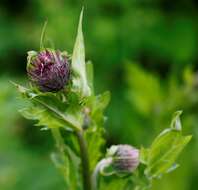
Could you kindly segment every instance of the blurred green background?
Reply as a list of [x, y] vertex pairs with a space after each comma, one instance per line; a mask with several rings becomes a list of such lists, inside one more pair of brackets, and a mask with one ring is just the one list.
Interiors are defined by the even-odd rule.
[[98, 93], [109, 89], [112, 93], [112, 99], [107, 112], [108, 119], [106, 125], [108, 144], [128, 143], [139, 147], [141, 145], [148, 146], [156, 134], [164, 128], [169, 126], [172, 113], [177, 110], [183, 110], [182, 120], [185, 133], [193, 133], [193, 138], [179, 159], [181, 165], [177, 170], [154, 183], [152, 190], [197, 190], [198, 184], [198, 75], [198, 2], [194, 0], [89, 0], [82, 1], [78, 0], [9, 0], [0, 0], [0, 7], [0, 190], [64, 190], [64, 183], [61, 176], [50, 161], [50, 153], [54, 147], [49, 132], [41, 131], [38, 127], [34, 127], [32, 122], [23, 119], [17, 111], [23, 105], [23, 101], [18, 97], [14, 87], [9, 83], [11, 79], [25, 84], [27, 80], [25, 71], [26, 63], [26, 51], [31, 50], [38, 50], [41, 31], [44, 21], [48, 19], [47, 35], [48, 41], [53, 41], [56, 48], [72, 52], [81, 5], [85, 5], [84, 24], [84, 30], [87, 58], [93, 61], [95, 69], [95, 86]]

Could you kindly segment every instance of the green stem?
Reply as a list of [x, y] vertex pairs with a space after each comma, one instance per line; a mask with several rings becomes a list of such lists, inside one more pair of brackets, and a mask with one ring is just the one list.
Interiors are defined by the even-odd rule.
[[98, 162], [98, 164], [96, 166], [94, 171], [92, 175], [92, 186], [93, 190], [98, 190], [99, 188], [100, 172], [104, 170], [104, 168], [105, 168], [111, 165], [113, 160], [111, 156], [110, 158], [105, 158]]
[[83, 131], [80, 131], [76, 132], [80, 148], [81, 156], [82, 165], [83, 185], [83, 189], [86, 190], [90, 190], [92, 189], [91, 184], [91, 178], [90, 171], [89, 160], [87, 148], [87, 144], [84, 137]]

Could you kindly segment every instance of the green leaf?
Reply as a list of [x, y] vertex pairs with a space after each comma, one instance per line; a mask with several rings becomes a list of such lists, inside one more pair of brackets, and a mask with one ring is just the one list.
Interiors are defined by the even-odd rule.
[[82, 118], [80, 112], [76, 110], [70, 109], [66, 103], [61, 101], [54, 93], [38, 93], [17, 84], [15, 84], [15, 85], [24, 98], [28, 100], [31, 104], [27, 107], [21, 110], [22, 114], [27, 118], [29, 119], [38, 120], [39, 121], [37, 125], [51, 128], [58, 127], [66, 127], [66, 129], [71, 128], [69, 129], [76, 130], [80, 130], [80, 128], [82, 124]]
[[90, 162], [91, 168], [92, 171], [94, 169], [97, 163], [104, 155], [101, 151], [105, 143], [104, 136], [104, 128], [102, 127], [104, 123], [104, 110], [108, 104], [110, 100], [110, 95], [109, 91], [104, 93], [97, 96], [91, 97], [90, 98], [87, 104], [91, 109], [90, 118], [91, 118], [91, 122], [89, 127], [86, 131], [85, 133], [86, 137], [86, 141], [88, 142], [88, 148]]
[[111, 92], [107, 91], [97, 96], [96, 97], [96, 106], [95, 110], [100, 109], [100, 110], [104, 110], [106, 108], [110, 101], [110, 96], [111, 98], [110, 93]]
[[72, 83], [73, 90], [78, 92], [83, 96], [90, 96], [91, 94], [91, 90], [88, 84], [87, 77], [85, 59], [85, 51], [83, 34], [82, 29], [82, 25], [83, 11], [82, 9], [80, 16], [79, 24], [78, 27], [78, 31], [72, 57], [72, 63], [71, 63], [73, 74], [72, 80], [73, 84]]
[[22, 115], [27, 119], [34, 120], [38, 121], [36, 125], [39, 126], [50, 128], [52, 128], [65, 127], [65, 123], [59, 119], [55, 117], [56, 116], [52, 114], [47, 110], [43, 108], [36, 106], [31, 106], [24, 108], [20, 110], [19, 110]]
[[161, 86], [160, 81], [157, 76], [151, 74], [143, 70], [138, 64], [134, 63], [132, 64], [127, 64], [126, 67], [126, 76], [129, 88], [128, 95], [128, 97], [131, 102], [142, 115], [149, 116], [154, 112], [160, 110], [161, 103], [163, 100], [163, 92], [164, 92]]
[[56, 140], [56, 144], [58, 149], [58, 152], [56, 153], [52, 153], [51, 157], [56, 167], [60, 170], [64, 177], [66, 184], [66, 189], [72, 189], [81, 190], [82, 188], [81, 183], [82, 183], [81, 179], [79, 175], [80, 162], [80, 158], [72, 151], [70, 147], [65, 144], [60, 132], [59, 129], [53, 129], [51, 130], [55, 140]]
[[182, 137], [177, 131], [171, 129], [171, 130], [165, 132], [152, 144], [149, 155], [148, 160], [148, 167], [146, 171], [146, 173], [149, 177], [153, 178], [154, 177], [158, 177], [162, 174], [167, 172], [169, 169], [175, 162], [178, 156], [183, 149], [186, 144], [190, 141], [191, 137], [191, 136]]
[[94, 96], [94, 100], [92, 100], [92, 106], [91, 104], [92, 109], [91, 116], [93, 120], [94, 121], [95, 121], [97, 126], [102, 126], [104, 123], [104, 118], [105, 120], [104, 113], [104, 109], [106, 108], [110, 101], [110, 93], [111, 92], [107, 91], [95, 97]]
[[[115, 175], [111, 176], [109, 176], [101, 177], [100, 187], [99, 190], [126, 190], [126, 186], [128, 182], [128, 179], [126, 178], [121, 178]], [[127, 190], [133, 190], [128, 188], [127, 188]]]
[[192, 66], [188, 66], [184, 69], [183, 74], [183, 79], [186, 85], [187, 86], [191, 88], [193, 87], [195, 81], [194, 80], [195, 75], [192, 68], [190, 67]]
[[159, 134], [153, 142], [150, 148], [148, 150], [150, 151], [142, 151], [143, 158], [144, 156], [143, 162], [147, 165], [147, 169], [145, 170], [145, 174], [150, 178], [156, 178], [170, 171], [174, 168], [175, 163], [178, 156], [186, 145], [190, 141], [191, 137], [192, 136], [183, 136], [181, 132], [181, 130], [182, 130], [180, 121], [179, 116], [181, 113], [181, 111], [175, 113], [171, 123], [171, 128], [166, 129]]
[[105, 155], [102, 152], [102, 148], [103, 148], [105, 144], [104, 135], [104, 130], [103, 128], [99, 128], [93, 129], [94, 128], [90, 128], [86, 130], [85, 137], [87, 142], [89, 158], [90, 162], [90, 167], [92, 172], [93, 171], [98, 161]]
[[94, 94], [94, 80], [93, 82], [94, 78], [94, 72], [93, 65], [91, 61], [88, 61], [86, 64], [87, 79], [88, 83], [89, 86], [91, 90], [91, 94], [95, 95]]
[[176, 130], [181, 131], [182, 129], [180, 118], [180, 116], [182, 113], [182, 111], [178, 111], [174, 113], [173, 118], [171, 124], [171, 128]]
[[147, 164], [148, 157], [149, 151], [150, 150], [143, 147], [141, 147], [140, 150], [140, 162], [144, 164]]

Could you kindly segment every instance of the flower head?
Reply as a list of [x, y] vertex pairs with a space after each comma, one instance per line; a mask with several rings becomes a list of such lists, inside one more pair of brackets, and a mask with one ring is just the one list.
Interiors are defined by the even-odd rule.
[[70, 72], [70, 68], [67, 56], [63, 53], [58, 50], [54, 50], [46, 49], [39, 52], [33, 52], [35, 51], [28, 52], [28, 57], [27, 72], [30, 79], [39, 89], [40, 91], [45, 92], [56, 92], [64, 88], [64, 86], [68, 83]]
[[138, 167], [139, 163], [139, 150], [129, 145], [116, 145], [118, 146], [113, 146], [109, 149], [108, 153], [110, 157], [111, 155], [113, 160], [112, 163], [113, 167], [119, 172], [132, 172]]

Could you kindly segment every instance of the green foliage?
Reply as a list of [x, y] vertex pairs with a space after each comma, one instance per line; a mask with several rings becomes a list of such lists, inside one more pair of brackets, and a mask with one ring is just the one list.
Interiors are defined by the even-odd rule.
[[[28, 107], [21, 110], [22, 114], [28, 119], [30, 119], [39, 120], [39, 121], [38, 125], [50, 128], [60, 127], [64, 127], [71, 129], [77, 129], [81, 126], [82, 120], [81, 116], [80, 115], [77, 110], [74, 110], [65, 103], [58, 98], [57, 96], [52, 93], [37, 93], [29, 89], [23, 87], [19, 85], [15, 84], [21, 94], [28, 99], [31, 104]], [[67, 110], [67, 114], [65, 116], [64, 114]], [[80, 107], [78, 106], [78, 104], [76, 108]]]
[[90, 156], [90, 160], [91, 170], [93, 171], [98, 161], [104, 156], [102, 152], [102, 147], [103, 149], [105, 144], [104, 135], [104, 128], [101, 127], [104, 125], [105, 119], [104, 115], [104, 111], [108, 104], [110, 100], [110, 93], [108, 92], [103, 92], [105, 93], [96, 96], [87, 102], [87, 104], [91, 109], [90, 117], [92, 118], [92, 122], [90, 124], [91, 127], [87, 130], [85, 134], [88, 145], [88, 151]]
[[147, 165], [147, 170], [146, 168], [145, 173], [150, 179], [160, 177], [165, 173], [169, 172], [167, 171], [172, 171], [173, 167], [175, 167], [175, 161], [178, 156], [182, 150], [185, 146], [190, 141], [191, 137], [192, 136], [182, 136], [182, 132], [179, 115], [181, 114], [180, 112], [176, 112], [176, 114], [173, 119], [171, 128], [165, 130], [158, 135], [153, 142], [150, 148], [145, 150], [143, 150], [143, 155], [144, 159], [143, 163]]
[[[197, 137], [197, 91], [195, 87], [196, 79], [194, 71], [190, 70], [187, 77], [193, 88], [182, 79], [183, 65], [193, 65], [193, 68], [197, 68], [197, 53], [196, 49], [197, 35], [197, 1], [172, 1], [168, 0], [150, 1], [133, 1], [127, 0], [121, 1], [115, 0], [101, 1], [86, 0], [85, 7], [86, 48], [88, 57], [94, 61], [96, 74], [95, 79], [96, 93], [109, 88], [112, 93], [112, 100], [108, 112], [109, 119], [106, 124], [108, 135], [108, 144], [123, 143], [128, 143], [136, 145], [142, 144], [147, 146], [158, 132], [167, 127], [171, 114], [176, 110], [185, 110], [182, 119], [185, 132], [194, 134], [191, 145], [187, 147], [179, 161], [183, 166], [156, 182], [153, 189], [170, 190], [197, 190], [197, 167], [196, 154], [198, 150]], [[15, 153], [6, 157], [7, 162], [12, 158], [12, 165], [1, 160], [1, 180], [0, 189], [6, 189], [2, 184], [10, 185], [10, 189], [51, 189], [61, 189], [54, 180], [56, 176], [55, 171], [46, 164], [46, 168], [41, 169], [41, 156], [29, 158], [28, 154], [34, 151], [31, 146], [27, 145], [29, 153], [23, 147], [18, 151], [13, 148], [15, 143], [19, 141], [23, 142], [28, 139], [32, 139], [33, 134], [21, 137], [21, 130], [29, 131], [31, 123], [26, 127], [27, 121], [22, 119], [16, 112], [16, 107], [23, 107], [24, 101], [15, 100], [16, 94], [7, 82], [12, 74], [20, 78], [13, 79], [18, 81], [24, 76], [25, 70], [24, 60], [26, 55], [24, 52], [28, 49], [39, 48], [39, 37], [44, 20], [48, 19], [48, 24], [45, 44], [49, 44], [52, 38], [56, 47], [72, 51], [76, 28], [75, 24], [83, 2], [77, 1], [48, 0], [47, 4], [44, 0], [14, 1], [0, 1], [0, 21], [1, 25], [0, 34], [1, 41], [0, 45], [1, 75], [10, 74], [0, 78], [1, 89], [0, 96], [1, 113], [0, 128], [1, 145], [8, 148], [1, 155], [6, 155], [11, 151]], [[148, 112], [149, 115], [142, 114], [133, 100], [131, 94], [127, 102], [125, 91], [129, 90], [124, 84], [124, 79], [126, 74], [123, 70], [124, 60], [130, 60], [142, 70], [160, 81], [161, 93], [164, 99], [154, 110], [159, 110], [154, 112]], [[14, 169], [20, 159], [14, 158], [21, 153], [26, 160], [24, 166], [26, 171], [22, 174]], [[27, 172], [33, 162], [36, 166], [31, 175]], [[37, 176], [40, 186], [35, 185], [34, 175]], [[10, 180], [8, 174], [11, 169], [15, 172]], [[21, 182], [21, 186], [13, 185], [16, 179]], [[142, 93], [147, 94], [143, 86], [139, 85]], [[138, 87], [138, 80], [127, 72], [132, 77]], [[40, 145], [37, 149], [44, 151], [44, 147]], [[145, 96], [142, 102], [152, 98]], [[153, 110], [153, 104], [147, 103], [152, 106], [146, 110]], [[150, 96], [156, 97], [154, 89]], [[46, 135], [49, 131], [38, 133]], [[14, 133], [15, 138], [9, 137]], [[49, 167], [51, 174], [47, 173]], [[10, 170], [5, 170], [8, 165]], [[37, 144], [39, 140], [35, 137]], [[35, 127], [35, 131], [40, 129]]]
[[[149, 116], [151, 113], [156, 111], [156, 109], [160, 109], [159, 105], [160, 105], [163, 100], [163, 96], [164, 96], [162, 87], [161, 87], [159, 79], [151, 74], [144, 71], [138, 66], [139, 65], [134, 63], [132, 64], [127, 64], [126, 68], [127, 74], [126, 73], [127, 79], [127, 81], [130, 87], [130, 90], [128, 95], [135, 105], [138, 110], [139, 111], [143, 114], [147, 116]], [[143, 92], [142, 88], [143, 89], [145, 90]]]
[[103, 147], [104, 149], [105, 144], [105, 140], [103, 139], [104, 133], [104, 129], [100, 128], [96, 128], [94, 129], [88, 129], [86, 132], [86, 137], [89, 155], [90, 164], [90, 168], [92, 172], [95, 168], [97, 164], [97, 162], [105, 155], [102, 152]]
[[52, 153], [51, 158], [55, 165], [62, 173], [65, 179], [66, 184], [66, 188], [71, 189], [76, 189], [78, 190], [82, 189], [81, 186], [81, 177], [77, 171], [78, 171], [80, 163], [80, 159], [75, 154], [73, 151], [68, 145], [64, 144], [64, 141], [59, 130], [60, 129], [52, 129], [52, 133], [56, 142], [56, 145], [59, 151], [58, 153]]
[[61, 135], [59, 131], [60, 128], [64, 128], [66, 130], [71, 132], [75, 130], [80, 130], [80, 126], [83, 124], [80, 124], [80, 113], [75, 112], [78, 110], [79, 106], [76, 106], [76, 111], [72, 109], [65, 102], [61, 101], [59, 97], [52, 93], [37, 93], [29, 89], [23, 87], [17, 84], [16, 86], [21, 94], [31, 103], [28, 107], [24, 108], [21, 112], [27, 119], [37, 120], [38, 121], [37, 125], [45, 127], [45, 129], [51, 129], [53, 136], [56, 141], [57, 146], [59, 154], [55, 153], [52, 155], [52, 159], [57, 167], [62, 172], [66, 182], [66, 187], [74, 189], [80, 189], [80, 181], [78, 176], [79, 164], [79, 159], [71, 149], [66, 145], [65, 145]]
[[91, 92], [91, 90], [89, 86], [88, 85], [86, 70], [85, 61], [85, 51], [83, 35], [82, 30], [82, 25], [83, 9], [81, 12], [78, 29], [78, 33], [77, 35], [75, 44], [72, 56], [72, 67], [73, 75], [74, 75], [72, 79], [74, 91], [80, 92], [83, 96], [89, 96]]
[[[153, 134], [157, 134], [161, 130], [165, 128], [168, 124], [168, 118], [170, 118], [170, 112], [174, 112], [174, 110], [183, 109], [185, 113], [183, 117], [183, 131], [194, 134], [194, 131], [196, 131], [197, 117], [197, 82], [197, 74], [193, 71], [192, 67], [187, 67], [181, 72], [179, 76], [174, 72], [170, 75], [167, 76], [166, 80], [162, 80], [157, 74], [147, 71], [141, 67], [133, 64], [127, 64], [127, 80], [129, 88], [127, 91], [127, 97], [133, 109], [134, 114], [138, 114], [138, 123], [134, 118], [131, 120], [131, 124], [136, 122], [136, 128], [132, 130], [136, 131], [134, 137], [136, 142], [141, 142], [144, 138], [144, 144], [147, 144], [151, 141], [149, 136], [146, 134], [153, 132]], [[197, 150], [197, 136], [193, 134], [193, 140], [189, 143], [192, 145], [188, 149], [183, 155], [183, 159], [178, 160], [183, 166], [179, 168], [170, 175], [165, 175], [161, 180], [155, 181], [152, 189], [156, 189], [163, 188], [163, 190], [170, 188], [171, 190], [176, 189], [181, 189], [183, 190], [188, 189], [189, 184], [189, 180], [192, 176], [196, 176], [197, 171], [192, 171], [196, 164], [194, 161], [195, 153]], [[137, 81], [133, 73], [134, 68], [138, 70], [139, 75], [144, 75], [140, 78], [143, 78], [149, 75], [157, 82], [158, 80], [159, 92], [153, 91], [151, 94], [147, 89], [141, 87], [148, 85], [147, 80], [143, 81], [143, 85], [138, 87], [138, 85], [133, 84], [132, 80]], [[142, 102], [146, 102], [146, 100], [150, 102], [148, 110], [154, 110], [145, 114], [144, 110], [138, 109], [143, 106]], [[133, 98], [135, 93], [135, 96], [141, 95], [145, 95], [141, 103], [136, 102]], [[149, 101], [153, 98], [148, 97], [151, 96], [155, 97], [157, 93], [162, 95], [161, 101], [155, 100], [157, 101]], [[173, 122], [173, 124], [177, 124], [178, 128], [180, 126], [178, 122]], [[126, 126], [129, 131], [131, 126]], [[179, 166], [174, 164], [172, 168]], [[143, 162], [146, 158], [142, 158]], [[188, 180], [185, 176], [189, 176]], [[147, 148], [143, 150], [148, 151]], [[164, 184], [168, 184], [165, 187]], [[150, 83], [150, 88], [152, 85]], [[144, 122], [139, 122], [143, 120]], [[147, 97], [146, 94], [149, 94]], [[168, 133], [169, 135], [172, 133]], [[185, 138], [184, 141], [185, 144]]]
[[[13, 83], [21, 94], [24, 99], [28, 101], [27, 107], [21, 111], [26, 118], [38, 121], [37, 125], [42, 126], [51, 131], [56, 143], [57, 149], [57, 153], [52, 153], [52, 159], [55, 163], [56, 167], [60, 169], [65, 179], [66, 184], [66, 188], [79, 190], [83, 189], [92, 190], [91, 183], [91, 173], [93, 173], [93, 179], [97, 181], [98, 174], [105, 174], [103, 169], [110, 167], [114, 161], [113, 157], [104, 165], [99, 165], [104, 161], [108, 160], [108, 153], [106, 158], [103, 159], [102, 147], [106, 144], [103, 138], [104, 131], [103, 127], [105, 119], [104, 114], [104, 110], [108, 104], [110, 99], [109, 91], [99, 95], [94, 95], [93, 80], [93, 69], [91, 64], [86, 65], [83, 35], [82, 30], [82, 10], [80, 18], [76, 40], [74, 47], [71, 64], [72, 71], [71, 84], [65, 87], [65, 89], [57, 93], [42, 93], [32, 87], [27, 88], [17, 84]], [[173, 167], [178, 156], [184, 147], [190, 140], [192, 136], [182, 136], [181, 127], [181, 123], [179, 119], [180, 112], [176, 112], [174, 117], [171, 123], [171, 127], [163, 131], [153, 142], [150, 147], [146, 149], [142, 148], [140, 158], [145, 168], [139, 167], [135, 173], [129, 171], [129, 175], [120, 175], [116, 168], [111, 167], [114, 171], [109, 173], [112, 177], [109, 182], [102, 179], [100, 188], [103, 190], [107, 188], [124, 190], [133, 188], [137, 190], [140, 189], [146, 189], [150, 187], [153, 178], [158, 178], [163, 174], [174, 169]], [[138, 67], [134, 66], [129, 70], [139, 82], [138, 86], [132, 79], [131, 84], [134, 88], [136, 93], [132, 94], [138, 108], [145, 116], [150, 117], [150, 112], [157, 112], [155, 108], [162, 102], [161, 88], [158, 80], [151, 75], [141, 71]], [[63, 138], [61, 130], [71, 135], [74, 140], [73, 147], [79, 147], [73, 151], [71, 144]], [[145, 88], [146, 94], [140, 90], [139, 85]], [[152, 96], [154, 90], [156, 96]], [[120, 178], [115, 180], [118, 176]]]
[[[106, 92], [100, 95], [94, 96], [89, 93], [93, 91], [93, 69], [90, 62], [85, 67], [85, 56], [83, 39], [82, 28], [82, 11], [81, 13], [76, 41], [73, 52], [72, 61], [72, 84], [65, 88], [64, 90], [57, 93], [42, 93], [30, 86], [30, 89], [17, 84], [13, 83], [21, 94], [28, 102], [27, 107], [21, 110], [21, 114], [28, 119], [36, 120], [38, 121], [36, 125], [46, 127], [43, 129], [50, 129], [57, 145], [58, 152], [52, 154], [52, 159], [57, 167], [62, 173], [65, 179], [67, 188], [72, 189], [82, 189], [82, 182], [81, 177], [79, 174], [80, 171], [87, 173], [89, 170], [89, 168], [84, 168], [86, 163], [90, 161], [90, 172], [93, 171], [98, 161], [102, 156], [101, 149], [105, 143], [103, 136], [104, 131], [102, 127], [104, 120], [103, 112], [109, 102], [110, 98], [109, 92]], [[65, 142], [59, 129], [64, 129], [74, 137], [79, 138], [79, 148], [75, 152], [70, 148], [70, 144], [65, 143]], [[87, 150], [88, 154], [88, 160], [83, 160], [86, 153]], [[83, 156], [80, 163], [79, 155]], [[78, 133], [83, 134], [79, 137]]]
[[[185, 146], [188, 144], [192, 136], [182, 136], [182, 129], [180, 119], [181, 111], [177, 111], [174, 115], [172, 119], [170, 128], [167, 128], [160, 133], [153, 141], [150, 147], [148, 148], [141, 147], [140, 152], [140, 161], [142, 164], [138, 169], [138, 170], [133, 173], [129, 174], [128, 176], [119, 174], [112, 166], [113, 158], [112, 156], [112, 162], [106, 162], [104, 159], [104, 164], [102, 164], [100, 173], [105, 176], [113, 176], [109, 180], [106, 185], [111, 189], [115, 188], [117, 181], [115, 178], [119, 177], [123, 178], [120, 181], [123, 187], [119, 187], [120, 190], [131, 189], [139, 190], [150, 189], [153, 181], [155, 179], [161, 178], [163, 175], [171, 172], [178, 167], [176, 160]], [[105, 180], [102, 180], [102, 184], [101, 190], [105, 189]], [[109, 155], [107, 152], [107, 159]]]
[[[27, 121], [20, 116], [17, 110], [26, 105], [24, 101], [20, 98], [15, 98], [19, 96], [15, 89], [13, 92], [13, 85], [11, 85], [6, 77], [1, 77], [0, 82], [0, 87], [2, 91], [0, 93], [0, 105], [1, 109], [0, 118], [0, 140], [1, 138], [0, 149], [1, 154], [0, 163], [0, 189], [7, 190], [18, 189], [25, 190], [29, 189], [30, 190], [42, 189], [43, 190], [52, 190], [56, 188], [60, 189], [64, 189], [65, 185], [63, 180], [61, 176], [54, 166], [50, 163], [49, 155], [51, 151], [51, 142], [48, 133], [40, 131], [36, 128], [32, 128], [31, 126], [33, 123]], [[28, 137], [34, 137], [33, 142]], [[24, 82], [22, 79], [19, 81]], [[17, 80], [14, 77], [13, 80]]]
[[113, 189], [118, 190], [125, 190], [126, 188], [126, 179], [120, 178], [116, 176], [112, 177], [108, 177], [102, 178], [101, 183], [100, 189], [103, 190]]

